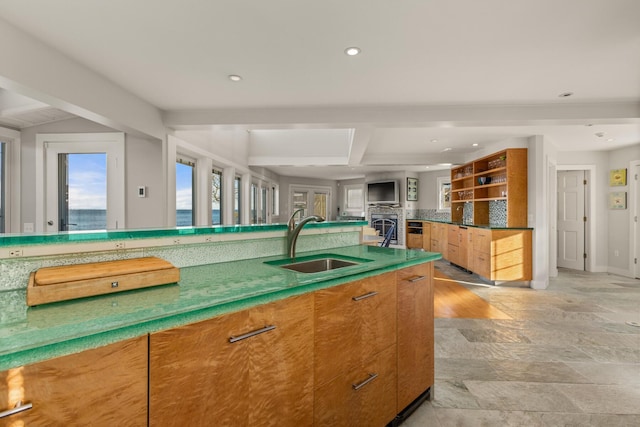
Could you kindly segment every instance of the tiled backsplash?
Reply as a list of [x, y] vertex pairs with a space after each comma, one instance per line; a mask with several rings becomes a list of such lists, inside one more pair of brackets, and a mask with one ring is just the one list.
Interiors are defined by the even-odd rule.
[[[489, 201], [489, 225], [497, 227], [506, 227], [507, 221], [507, 217], [506, 213], [507, 205], [506, 201], [502, 200]], [[407, 219], [417, 219], [443, 221], [451, 221], [451, 214], [447, 211], [440, 211], [433, 209], [407, 209]], [[463, 210], [463, 223], [468, 224], [473, 224], [473, 203], [465, 203], [457, 206], [462, 206]]]

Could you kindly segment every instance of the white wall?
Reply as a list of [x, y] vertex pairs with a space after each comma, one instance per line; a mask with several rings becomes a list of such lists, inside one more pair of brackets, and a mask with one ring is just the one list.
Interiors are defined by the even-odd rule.
[[608, 183], [609, 177], [609, 170], [614, 169], [627, 169], [627, 184], [623, 186], [608, 187], [606, 194], [607, 204], [610, 192], [616, 192], [621, 191], [627, 193], [627, 208], [623, 210], [608, 210], [608, 271], [612, 273], [622, 274], [630, 277], [634, 277], [634, 266], [630, 264], [631, 256], [630, 252], [631, 230], [632, 198], [633, 196], [630, 191], [630, 162], [634, 160], [640, 160], [640, 143], [634, 146], [609, 152], [608, 169], [604, 175], [603, 180]]
[[437, 179], [441, 177], [450, 178], [451, 174], [450, 169], [434, 171], [420, 173], [418, 176], [419, 180], [418, 193], [419, 191], [418, 202], [418, 209], [438, 209], [438, 205], [439, 191], [437, 183]]

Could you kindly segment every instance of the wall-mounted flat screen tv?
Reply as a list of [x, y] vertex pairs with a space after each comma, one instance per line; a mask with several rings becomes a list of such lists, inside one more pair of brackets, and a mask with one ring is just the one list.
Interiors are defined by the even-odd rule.
[[397, 180], [382, 180], [367, 183], [367, 203], [370, 204], [399, 205], [399, 184]]

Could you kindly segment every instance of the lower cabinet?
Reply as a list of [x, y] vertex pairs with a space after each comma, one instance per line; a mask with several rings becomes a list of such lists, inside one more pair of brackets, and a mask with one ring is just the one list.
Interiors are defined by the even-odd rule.
[[[14, 414], [0, 418], [1, 426], [89, 426], [147, 426], [147, 337], [145, 336], [70, 355], [0, 372], [0, 413], [15, 408]], [[30, 409], [17, 411], [30, 405]]]
[[395, 420], [397, 414], [433, 385], [434, 371], [433, 344], [433, 263], [423, 264], [239, 311], [75, 354], [0, 372], [0, 425], [186, 426], [384, 426]]
[[399, 270], [397, 274], [397, 316], [398, 320], [397, 337], [397, 376], [398, 380], [397, 399], [397, 412], [400, 412], [434, 384], [434, 316], [433, 262]]
[[315, 292], [315, 389], [314, 426], [383, 426], [392, 421], [397, 413], [396, 396], [396, 338], [397, 328], [396, 303], [397, 299], [396, 284], [396, 273], [392, 272], [320, 291]]
[[309, 426], [313, 421], [313, 294], [307, 294], [221, 316], [205, 321], [151, 334], [150, 339], [150, 396], [149, 425], [154, 426], [209, 426]]
[[339, 426], [348, 426], [359, 427], [363, 426], [382, 427], [394, 419], [397, 413], [396, 401], [395, 396], [397, 387], [396, 368], [396, 351], [395, 346], [391, 346], [367, 361], [345, 373], [316, 388], [315, 393], [314, 425], [330, 427]]

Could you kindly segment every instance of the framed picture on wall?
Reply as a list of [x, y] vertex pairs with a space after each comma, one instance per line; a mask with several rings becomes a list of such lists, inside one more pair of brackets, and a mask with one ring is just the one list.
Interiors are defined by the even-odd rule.
[[626, 192], [612, 192], [610, 193], [609, 194], [609, 209], [626, 209]]
[[417, 201], [418, 199], [418, 179], [416, 178], [407, 178], [407, 201]]
[[626, 169], [615, 169], [610, 171], [610, 186], [625, 186], [626, 184], [626, 177], [627, 179]]

